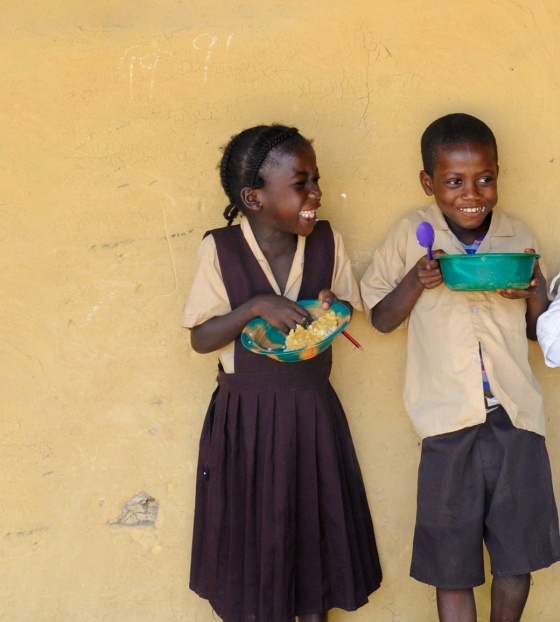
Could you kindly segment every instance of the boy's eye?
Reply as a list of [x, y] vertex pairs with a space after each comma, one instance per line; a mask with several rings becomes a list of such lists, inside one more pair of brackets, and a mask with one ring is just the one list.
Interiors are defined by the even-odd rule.
[[490, 176], [486, 176], [481, 178], [477, 181], [482, 184], [488, 184], [493, 182], [494, 180], [494, 178]]
[[452, 186], [457, 186], [461, 184], [463, 182], [459, 179], [451, 179], [447, 181], [448, 184]]

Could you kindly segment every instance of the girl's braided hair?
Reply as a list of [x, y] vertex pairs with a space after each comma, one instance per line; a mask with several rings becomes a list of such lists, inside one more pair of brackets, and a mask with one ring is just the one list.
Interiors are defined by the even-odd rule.
[[222, 186], [230, 202], [223, 214], [230, 226], [238, 214], [241, 206], [240, 191], [247, 187], [256, 189], [263, 186], [264, 180], [260, 175], [261, 168], [269, 152], [280, 145], [286, 150], [302, 145], [310, 145], [309, 141], [300, 135], [297, 128], [274, 124], [257, 126], [247, 129], [234, 136], [225, 147], [220, 165], [220, 175]]

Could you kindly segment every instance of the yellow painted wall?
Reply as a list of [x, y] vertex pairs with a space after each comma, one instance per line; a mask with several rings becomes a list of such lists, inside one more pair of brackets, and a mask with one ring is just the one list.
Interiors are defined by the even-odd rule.
[[[560, 164], [560, 5], [557, 0], [431, 0], [229, 0], [44, 0], [3, 1], [0, 24], [0, 267], [2, 295], [0, 299], [0, 619], [15, 622], [96, 622], [212, 622], [210, 606], [187, 588], [198, 434], [214, 380], [215, 357], [194, 354], [179, 321], [203, 231], [221, 225], [225, 204], [216, 169], [222, 144], [245, 126], [275, 121], [295, 125], [315, 142], [324, 193], [322, 212], [343, 234], [359, 277], [392, 223], [413, 207], [427, 203], [418, 182], [420, 134], [429, 122], [443, 114], [460, 110], [482, 117], [496, 132], [500, 149], [500, 204], [535, 228], [551, 273], [560, 270], [559, 224]], [[333, 621], [427, 622], [435, 619], [434, 590], [408, 578], [419, 443], [401, 403], [405, 332], [383, 337], [370, 332], [363, 317], [356, 317], [351, 331], [366, 348], [361, 354], [344, 341], [336, 342], [333, 381], [345, 406], [357, 446], [373, 514], [386, 579], [369, 604], [355, 614], [332, 612]], [[535, 345], [530, 355], [546, 394], [550, 448], [556, 488], [560, 492], [560, 370], [547, 370]], [[556, 622], [560, 608], [560, 565], [536, 573], [524, 620]], [[115, 526], [127, 501], [143, 490], [160, 503], [154, 527]], [[488, 620], [488, 586], [477, 590], [480, 620]]]

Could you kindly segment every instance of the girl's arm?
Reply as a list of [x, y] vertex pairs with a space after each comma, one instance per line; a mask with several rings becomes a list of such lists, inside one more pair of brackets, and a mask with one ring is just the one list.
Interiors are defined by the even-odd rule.
[[258, 295], [225, 315], [214, 317], [191, 329], [191, 345], [197, 353], [209, 353], [221, 349], [238, 337], [247, 323], [256, 317], [262, 317], [285, 334], [298, 325], [305, 324], [311, 319], [310, 313], [295, 302], [282, 296], [272, 295]]
[[[437, 259], [429, 260], [424, 255], [396, 287], [371, 309], [371, 321], [373, 326], [382, 333], [390, 332], [402, 324], [409, 315], [424, 289], [432, 289], [444, 282]], [[444, 251], [435, 251], [434, 255], [442, 255]]]

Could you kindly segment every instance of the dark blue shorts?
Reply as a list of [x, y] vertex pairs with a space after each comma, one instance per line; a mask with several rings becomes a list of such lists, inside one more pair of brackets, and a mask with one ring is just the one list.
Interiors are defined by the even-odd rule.
[[418, 481], [417, 515], [410, 576], [420, 581], [437, 587], [451, 589], [470, 588], [484, 583], [483, 541], [489, 552], [492, 575], [515, 575], [528, 573], [549, 566], [560, 559], [560, 540], [557, 509], [554, 497], [549, 459], [544, 437], [535, 433], [515, 428], [505, 410], [500, 406], [488, 414], [485, 423], [451, 433], [426, 438], [423, 442]]

